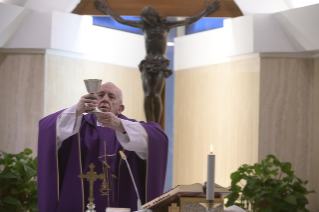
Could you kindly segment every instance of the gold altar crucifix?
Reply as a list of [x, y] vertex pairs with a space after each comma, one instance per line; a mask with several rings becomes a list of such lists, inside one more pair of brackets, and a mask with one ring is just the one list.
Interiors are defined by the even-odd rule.
[[82, 173], [78, 176], [81, 179], [87, 179], [88, 182], [89, 180], [90, 186], [90, 194], [88, 199], [89, 201], [89, 205], [94, 205], [93, 203], [94, 199], [93, 194], [93, 187], [94, 181], [96, 181], [98, 179], [104, 179], [104, 174], [97, 175], [96, 171], [95, 173], [94, 170], [95, 166], [92, 162], [89, 166], [90, 170], [86, 175]]

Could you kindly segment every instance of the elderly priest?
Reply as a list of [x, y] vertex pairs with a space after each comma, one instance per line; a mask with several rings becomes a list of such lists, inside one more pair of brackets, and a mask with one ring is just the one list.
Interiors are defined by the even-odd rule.
[[[100, 91], [96, 94], [85, 94], [76, 105], [43, 118], [39, 123], [38, 166], [38, 184], [39, 212], [79, 212], [87, 209], [90, 186], [89, 181], [78, 178], [80, 173], [86, 174], [90, 171], [89, 166], [92, 162], [95, 166], [94, 172], [103, 177], [95, 181], [93, 185], [95, 209], [99, 212], [105, 211], [106, 207], [114, 207], [129, 208], [133, 211], [137, 210], [137, 196], [127, 167], [121, 158], [119, 151], [123, 150], [129, 163], [143, 204], [162, 194], [164, 185], [167, 159], [168, 143], [167, 137], [159, 125], [153, 122], [145, 123], [130, 119], [121, 114], [125, 108], [122, 102], [122, 91], [112, 83], [101, 84]], [[86, 111], [98, 107], [102, 112], [98, 114], [81, 115]], [[93, 96], [98, 100], [92, 100]]]

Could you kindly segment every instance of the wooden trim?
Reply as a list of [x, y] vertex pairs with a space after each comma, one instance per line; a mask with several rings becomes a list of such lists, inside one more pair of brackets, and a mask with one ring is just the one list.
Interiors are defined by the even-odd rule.
[[[158, 11], [161, 16], [166, 17], [188, 17], [197, 14], [205, 8], [206, 4], [206, 0], [172, 0], [168, 1], [152, 0], [144, 1], [146, 0], [107, 0], [109, 7], [116, 13], [120, 15], [127, 16], [139, 16], [142, 9], [146, 6], [152, 6]], [[237, 17], [243, 15], [239, 8], [233, 0], [220, 0], [220, 9], [207, 17]], [[106, 14], [94, 8], [93, 0], [82, 0], [73, 11], [72, 13], [83, 15], [106, 15]], [[212, 3], [212, 0], [208, 1]]]

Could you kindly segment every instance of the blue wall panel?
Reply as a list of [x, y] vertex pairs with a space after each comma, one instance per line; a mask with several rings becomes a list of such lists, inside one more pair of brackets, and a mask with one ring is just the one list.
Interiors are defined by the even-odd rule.
[[[93, 16], [93, 24], [96, 25], [113, 29], [129, 32], [137, 34], [143, 34], [142, 30], [138, 28], [127, 26], [119, 23], [112, 19], [111, 17], [107, 16]], [[128, 20], [137, 21], [142, 20], [138, 17], [128, 16], [122, 16], [123, 19]]]
[[225, 18], [203, 18], [201, 19], [195, 23], [191, 25], [187, 26], [186, 27], [186, 35], [192, 34], [205, 31], [215, 29], [224, 27], [223, 26], [223, 22]]

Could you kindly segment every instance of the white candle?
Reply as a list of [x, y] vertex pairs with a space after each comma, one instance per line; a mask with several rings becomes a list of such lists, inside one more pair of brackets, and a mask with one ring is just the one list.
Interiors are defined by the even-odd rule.
[[210, 153], [207, 158], [207, 179], [206, 196], [206, 200], [214, 200], [214, 196], [215, 180], [215, 156], [213, 153], [213, 147], [211, 144], [211, 149]]

